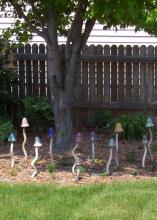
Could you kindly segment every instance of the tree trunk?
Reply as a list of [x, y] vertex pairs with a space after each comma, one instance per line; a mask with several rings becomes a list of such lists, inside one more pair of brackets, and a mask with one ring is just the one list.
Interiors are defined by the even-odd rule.
[[[56, 135], [56, 150], [60, 152], [70, 148], [72, 143], [72, 136], [73, 138], [72, 131], [72, 113], [73, 93], [73, 86], [71, 85], [71, 81], [68, 82], [69, 84], [68, 88], [65, 87], [65, 82], [63, 81], [61, 68], [58, 67], [58, 63], [62, 63], [60, 61], [60, 54], [58, 54], [58, 57], [54, 56], [53, 48], [49, 44], [47, 52], [48, 58], [47, 64], [48, 72], [48, 79], [50, 95], [51, 99], [51, 103], [53, 107]], [[71, 88], [71, 92], [69, 92], [69, 88]]]
[[72, 132], [72, 107], [68, 97], [67, 98], [65, 90], [63, 94], [63, 90], [60, 95], [61, 96], [56, 99], [54, 99], [53, 106], [55, 122], [56, 135], [56, 139], [57, 151], [61, 151], [60, 152], [65, 150], [71, 148], [72, 142], [73, 133]]

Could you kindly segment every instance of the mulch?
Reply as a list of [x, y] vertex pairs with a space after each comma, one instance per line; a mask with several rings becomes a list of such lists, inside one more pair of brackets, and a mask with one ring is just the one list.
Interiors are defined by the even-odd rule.
[[106, 164], [108, 160], [109, 154], [109, 148], [107, 147], [108, 135], [100, 135], [99, 139], [96, 143], [96, 159], [95, 163], [92, 162], [91, 157], [91, 144], [86, 136], [83, 140], [78, 150], [84, 172], [82, 172], [79, 182], [76, 183], [75, 178], [71, 171], [71, 169], [74, 163], [74, 159], [72, 155], [71, 150], [65, 152], [61, 154], [54, 153], [54, 161], [56, 165], [56, 169], [55, 173], [50, 173], [47, 167], [50, 162], [49, 147], [49, 140], [46, 135], [42, 135], [42, 146], [39, 150], [39, 159], [37, 165], [38, 172], [37, 176], [33, 178], [31, 177], [33, 170], [31, 166], [31, 162], [34, 157], [34, 138], [30, 133], [26, 144], [26, 148], [28, 153], [28, 157], [27, 161], [24, 160], [24, 156], [22, 150], [22, 144], [24, 138], [20, 137], [14, 146], [15, 166], [11, 169], [10, 147], [10, 143], [6, 143], [0, 147], [0, 182], [19, 183], [54, 183], [62, 185], [87, 184], [94, 183], [109, 183], [117, 181], [139, 180], [144, 179], [157, 179], [157, 140], [154, 138], [152, 146], [154, 158], [154, 164], [151, 163], [149, 155], [147, 155], [146, 162], [146, 167], [142, 169], [142, 160], [144, 149], [141, 140], [137, 141], [133, 140], [128, 141], [121, 138], [119, 142], [119, 158], [120, 166], [118, 169], [115, 164], [113, 159], [110, 169], [110, 175], [108, 176], [105, 175], [105, 170]]

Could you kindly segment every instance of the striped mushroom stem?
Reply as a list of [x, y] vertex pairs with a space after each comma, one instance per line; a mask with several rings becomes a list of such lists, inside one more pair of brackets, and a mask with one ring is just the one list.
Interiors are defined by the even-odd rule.
[[143, 138], [144, 150], [144, 152], [142, 162], [142, 167], [144, 168], [145, 167], [145, 163], [147, 152], [147, 145], [148, 143], [147, 138], [144, 134]]
[[15, 143], [11, 142], [10, 148], [11, 162], [11, 168], [13, 168], [15, 163], [14, 155], [13, 150], [14, 144]]
[[27, 152], [25, 148], [25, 143], [26, 145], [27, 138], [24, 126], [23, 129], [23, 134], [24, 140], [22, 144], [22, 148], [25, 156], [25, 160], [27, 160]]
[[53, 138], [51, 136], [50, 141], [50, 147], [49, 145], [50, 153], [51, 163], [53, 163], [53, 153], [52, 149], [53, 145]]
[[31, 163], [31, 165], [34, 169], [34, 171], [32, 175], [31, 176], [31, 177], [35, 177], [37, 173], [36, 161], [38, 160], [38, 147], [35, 147], [35, 156]]
[[113, 148], [110, 148], [110, 153], [108, 161], [106, 167], [106, 174], [109, 174], [109, 169], [113, 156], [112, 157], [113, 153]]
[[115, 161], [117, 166], [119, 166], [118, 155], [118, 147], [119, 149], [118, 140], [118, 133], [116, 133], [115, 141], [116, 143], [115, 156]]
[[151, 149], [150, 149], [153, 138], [152, 130], [153, 129], [149, 128], [150, 139], [148, 143], [148, 151], [150, 155], [152, 163], [154, 159], [153, 157], [153, 153], [152, 155]]

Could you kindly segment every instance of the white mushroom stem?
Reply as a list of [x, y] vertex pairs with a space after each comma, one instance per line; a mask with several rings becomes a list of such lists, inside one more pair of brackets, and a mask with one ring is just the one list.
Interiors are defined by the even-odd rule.
[[110, 153], [108, 161], [106, 167], [106, 173], [109, 174], [109, 168], [113, 155], [112, 157], [113, 153], [113, 148], [110, 148]]
[[80, 171], [80, 161], [79, 157], [77, 157], [74, 164], [72, 168], [72, 172], [75, 176], [76, 175], [75, 179], [77, 183], [79, 181]]
[[53, 153], [52, 149], [53, 145], [53, 138], [50, 138], [50, 144], [49, 148], [50, 152], [51, 163], [53, 163]]
[[92, 162], [95, 162], [95, 144], [93, 140], [92, 143]]
[[75, 162], [72, 168], [72, 172], [75, 176], [75, 173], [76, 175], [75, 170], [77, 158], [77, 154], [76, 156], [75, 151], [78, 147], [78, 143], [76, 143], [76, 144], [72, 150], [72, 155], [74, 156], [75, 160]]
[[25, 144], [27, 140], [26, 131], [25, 133], [25, 128], [23, 128], [23, 134], [24, 140], [22, 144], [22, 148], [25, 156], [25, 160], [27, 160], [27, 153], [25, 148]]
[[38, 159], [38, 147], [35, 147], [35, 158], [32, 160], [31, 165], [34, 169], [34, 171], [31, 177], [35, 177], [37, 173], [36, 162]]
[[77, 154], [76, 156], [75, 151], [78, 147], [78, 143], [76, 143], [76, 144], [72, 150], [72, 154], [74, 157], [76, 161], [77, 159]]
[[153, 157], [153, 153], [152, 155], [151, 149], [150, 149], [153, 138], [153, 136], [151, 128], [149, 128], [150, 138], [149, 142], [148, 143], [148, 151], [150, 155], [152, 163], [154, 159]]
[[144, 168], [145, 167], [145, 163], [147, 152], [147, 146], [148, 145], [144, 144], [144, 153], [142, 161], [142, 167]]
[[115, 156], [115, 161], [117, 166], [119, 166], [118, 155], [118, 147], [119, 149], [118, 140], [118, 133], [116, 133], [115, 141], [116, 143]]
[[15, 163], [14, 155], [13, 150], [14, 144], [15, 143], [11, 142], [10, 148], [11, 162], [11, 167], [12, 169]]

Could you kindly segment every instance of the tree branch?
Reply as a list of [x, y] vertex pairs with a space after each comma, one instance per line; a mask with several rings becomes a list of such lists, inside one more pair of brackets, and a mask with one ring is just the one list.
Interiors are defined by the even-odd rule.
[[19, 17], [24, 19], [24, 20], [28, 25], [28, 26], [32, 32], [33, 32], [45, 39], [47, 38], [47, 37], [43, 31], [41, 31], [37, 28], [32, 25], [31, 20], [29, 20], [29, 19], [24, 13], [20, 5], [16, 3], [13, 2], [15, 1], [10, 1], [10, 2], [13, 6], [15, 10]]
[[85, 28], [84, 32], [82, 36], [82, 41], [80, 46], [80, 50], [82, 50], [82, 49], [85, 45], [88, 39], [93, 28], [95, 24], [96, 20], [94, 17], [93, 19], [89, 19], [86, 21]]

